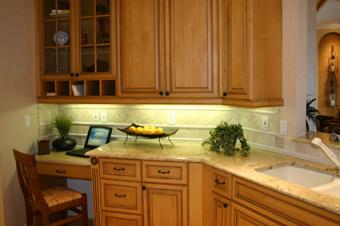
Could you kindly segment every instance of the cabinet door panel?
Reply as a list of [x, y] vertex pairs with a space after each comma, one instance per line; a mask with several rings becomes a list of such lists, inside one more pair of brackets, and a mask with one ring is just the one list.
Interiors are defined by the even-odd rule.
[[229, 210], [231, 209], [230, 205], [230, 201], [218, 195], [213, 193], [212, 197], [213, 205], [212, 222], [212, 226], [229, 226], [230, 224], [231, 211]]
[[229, 27], [230, 33], [229, 60], [229, 72], [227, 84], [227, 98], [248, 99], [250, 91], [249, 89], [249, 85], [251, 81], [250, 72], [250, 53], [249, 30], [250, 22], [249, 15], [248, 11], [250, 10], [250, 0], [238, 0], [236, 1], [230, 1], [229, 9], [230, 19]]
[[213, 26], [213, 15], [215, 15], [215, 0], [170, 0], [170, 8], [166, 10], [169, 14], [168, 22], [171, 26], [166, 29], [170, 34], [169, 47], [169, 76], [167, 85], [170, 92], [170, 97], [175, 96], [212, 96], [216, 95], [215, 91], [216, 75], [214, 64], [213, 50], [215, 42], [215, 36]]
[[102, 213], [102, 221], [104, 225], [105, 226], [142, 226], [142, 217], [137, 215], [131, 215], [117, 213], [103, 212]]
[[160, 0], [120, 0], [119, 34], [120, 62], [119, 66], [120, 84], [120, 95], [131, 96], [138, 96], [141, 92], [143, 96], [159, 96], [159, 91], [161, 90], [162, 82], [160, 68], [160, 51], [159, 34]]
[[152, 184], [146, 184], [143, 196], [144, 200], [144, 226], [187, 226], [187, 188], [183, 186], [164, 185]]
[[233, 203], [232, 206], [232, 226], [277, 226], [282, 225], [261, 216], [249, 210], [238, 205]]

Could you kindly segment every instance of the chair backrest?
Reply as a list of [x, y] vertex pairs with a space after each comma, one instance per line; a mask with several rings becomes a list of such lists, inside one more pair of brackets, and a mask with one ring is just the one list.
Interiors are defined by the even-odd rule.
[[14, 156], [15, 156], [17, 171], [21, 189], [24, 195], [25, 200], [28, 205], [32, 208], [36, 210], [40, 210], [47, 205], [42, 195], [36, 168], [36, 163], [34, 155], [25, 154], [14, 149], [13, 150]]

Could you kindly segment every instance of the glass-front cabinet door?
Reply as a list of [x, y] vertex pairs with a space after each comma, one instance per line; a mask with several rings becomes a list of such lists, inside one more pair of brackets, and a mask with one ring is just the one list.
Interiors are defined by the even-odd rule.
[[[115, 59], [112, 48], [115, 39], [113, 34], [113, 30], [115, 25], [113, 3], [116, 1], [110, 0], [38, 0], [39, 24], [39, 41], [41, 50], [39, 55], [40, 69], [40, 76], [38, 97], [63, 97], [58, 99], [62, 102], [62, 98], [67, 97], [115, 96], [115, 91], [116, 83], [113, 63]], [[91, 100], [94, 102], [98, 99], [92, 98]]]
[[42, 70], [44, 75], [70, 75], [71, 71], [71, 43], [73, 44], [71, 32], [71, 15], [70, 0], [43, 0], [43, 24], [42, 28], [43, 32], [43, 38], [42, 42], [43, 48], [43, 59]]
[[110, 13], [111, 5], [110, 0], [81, 0], [80, 3], [80, 73], [83, 74], [99, 73], [104, 74], [112, 71], [111, 46], [111, 20]]

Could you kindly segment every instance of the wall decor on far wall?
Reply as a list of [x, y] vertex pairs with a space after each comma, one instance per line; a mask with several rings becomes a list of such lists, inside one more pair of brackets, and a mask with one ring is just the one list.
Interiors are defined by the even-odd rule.
[[340, 92], [339, 88], [340, 84], [339, 63], [340, 43], [340, 31], [333, 31], [326, 33], [320, 33], [320, 39], [318, 49], [318, 84], [317, 107], [320, 112], [320, 114], [334, 117], [338, 117], [339, 113], [340, 103]]
[[336, 74], [335, 74], [337, 70], [337, 60], [335, 50], [333, 44], [331, 48], [331, 53], [329, 58], [328, 61], [328, 75], [327, 84], [328, 102], [328, 106], [331, 107], [335, 107], [336, 105], [337, 87], [337, 83]]

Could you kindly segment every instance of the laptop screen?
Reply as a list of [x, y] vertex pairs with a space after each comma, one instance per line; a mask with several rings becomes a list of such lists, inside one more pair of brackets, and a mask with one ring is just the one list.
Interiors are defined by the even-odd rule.
[[109, 142], [112, 130], [113, 129], [109, 127], [99, 126], [91, 126], [88, 133], [87, 138], [85, 145], [85, 147], [93, 148], [101, 146]]

